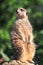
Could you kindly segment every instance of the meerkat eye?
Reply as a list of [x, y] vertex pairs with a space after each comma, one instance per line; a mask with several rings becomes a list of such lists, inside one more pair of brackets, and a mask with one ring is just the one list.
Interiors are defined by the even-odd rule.
[[23, 11], [25, 10], [21, 9], [19, 10]]

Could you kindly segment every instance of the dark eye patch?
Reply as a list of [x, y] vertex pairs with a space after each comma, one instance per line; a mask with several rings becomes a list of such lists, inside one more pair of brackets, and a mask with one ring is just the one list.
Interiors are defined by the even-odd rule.
[[19, 9], [22, 11], [24, 11], [24, 9]]

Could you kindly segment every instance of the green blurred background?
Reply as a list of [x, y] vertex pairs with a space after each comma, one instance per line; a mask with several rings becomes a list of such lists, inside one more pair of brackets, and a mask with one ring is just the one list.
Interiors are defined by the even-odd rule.
[[15, 13], [16, 9], [20, 7], [22, 7], [26, 8], [28, 12], [28, 16], [31, 23], [33, 27], [34, 39], [35, 42], [38, 46], [34, 60], [34, 61], [40, 65], [43, 65], [43, 0], [0, 0], [0, 15], [1, 13], [0, 20], [0, 58], [2, 58], [6, 61], [12, 60], [13, 58], [13, 54], [11, 42], [10, 31], [12, 27], [15, 20], [16, 20]]

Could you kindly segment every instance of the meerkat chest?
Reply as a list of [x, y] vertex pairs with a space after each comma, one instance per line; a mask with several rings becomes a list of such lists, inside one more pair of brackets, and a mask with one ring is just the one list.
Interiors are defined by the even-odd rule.
[[16, 21], [16, 25], [17, 24], [19, 28], [24, 28], [22, 29], [28, 31], [32, 32], [32, 26], [29, 21], [28, 19], [19, 19]]
[[28, 20], [22, 19], [20, 19], [15, 22], [16, 26], [19, 26], [17, 27], [18, 31], [16, 31], [20, 33], [17, 33], [21, 36], [24, 41], [26, 41], [27, 40], [28, 42], [28, 36], [30, 39], [30, 35], [32, 32], [31, 33], [32, 29], [31, 25]]

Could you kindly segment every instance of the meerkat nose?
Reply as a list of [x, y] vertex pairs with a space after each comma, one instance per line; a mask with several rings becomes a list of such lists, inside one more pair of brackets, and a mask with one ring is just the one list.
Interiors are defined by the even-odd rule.
[[16, 13], [18, 13], [18, 10], [16, 10]]

